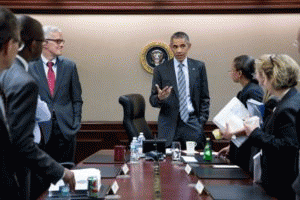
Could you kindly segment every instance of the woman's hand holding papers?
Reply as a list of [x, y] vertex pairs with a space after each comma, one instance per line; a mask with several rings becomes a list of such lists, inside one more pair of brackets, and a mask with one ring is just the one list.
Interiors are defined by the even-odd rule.
[[260, 121], [259, 117], [255, 116], [253, 117], [251, 117], [245, 120], [244, 124], [246, 135], [249, 136], [255, 129], [260, 127]]
[[222, 138], [228, 140], [230, 140], [233, 136], [240, 135], [244, 135], [245, 133], [244, 127], [243, 129], [239, 129], [235, 131], [233, 131], [233, 129], [231, 127], [230, 123], [226, 123], [226, 126], [224, 131], [221, 131]]

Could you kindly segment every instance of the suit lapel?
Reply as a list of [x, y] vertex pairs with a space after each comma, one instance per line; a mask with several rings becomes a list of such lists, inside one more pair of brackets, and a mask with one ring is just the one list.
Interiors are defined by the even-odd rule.
[[56, 94], [61, 83], [63, 79], [65, 70], [64, 69], [64, 64], [63, 66], [62, 61], [58, 56], [57, 61], [57, 69], [56, 80], [55, 85], [54, 96], [54, 98]]
[[189, 82], [190, 96], [192, 96], [193, 92], [193, 87], [194, 89], [193, 85], [195, 84], [197, 73], [195, 73], [196, 71], [195, 66], [194, 66], [192, 61], [189, 58], [188, 60], [188, 64], [189, 78]]
[[171, 84], [173, 87], [173, 91], [174, 89], [175, 94], [179, 100], [178, 96], [179, 98], [178, 93], [178, 88], [177, 83], [176, 74], [174, 66], [174, 61], [172, 58], [168, 64], [168, 71], [170, 72], [170, 76], [169, 80], [171, 80]]
[[48, 85], [47, 77], [46, 76], [44, 66], [42, 59], [41, 59], [37, 62], [37, 66], [36, 68], [38, 76], [39, 78], [40, 76], [40, 82], [43, 87], [46, 88], [47, 91], [49, 96], [51, 97], [50, 92]]

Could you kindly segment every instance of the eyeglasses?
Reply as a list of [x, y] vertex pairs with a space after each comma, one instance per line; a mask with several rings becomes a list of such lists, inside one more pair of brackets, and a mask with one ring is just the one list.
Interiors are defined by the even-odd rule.
[[59, 39], [44, 39], [47, 41], [52, 41], [57, 43], [58, 45], [66, 43], [65, 42], [65, 40]]
[[41, 42], [45, 42], [45, 39], [33, 39], [34, 41]]

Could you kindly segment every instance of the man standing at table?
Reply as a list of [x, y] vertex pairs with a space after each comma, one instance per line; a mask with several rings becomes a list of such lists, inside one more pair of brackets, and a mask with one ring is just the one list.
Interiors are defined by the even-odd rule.
[[187, 55], [191, 47], [189, 36], [183, 32], [176, 32], [171, 36], [170, 43], [170, 47], [174, 54], [175, 58], [170, 60], [155, 68], [153, 76], [152, 87], [150, 98], [150, 104], [154, 107], [160, 108], [160, 111], [158, 119], [158, 138], [167, 140], [166, 146], [170, 147], [173, 141], [180, 141], [184, 150], [185, 148], [185, 141], [197, 141], [197, 148], [204, 148], [205, 136], [203, 132], [203, 127], [209, 116], [209, 109], [210, 101], [207, 78], [206, 70], [204, 62], [188, 58]]
[[80, 128], [82, 108], [81, 87], [77, 71], [76, 65], [73, 61], [61, 56], [64, 45], [64, 41], [62, 32], [58, 27], [46, 26], [44, 28], [45, 41], [43, 45], [43, 49], [41, 58], [34, 62], [30, 63], [29, 71], [38, 82], [39, 86], [39, 93], [42, 100], [47, 102], [49, 108], [52, 116], [51, 123], [46, 126], [41, 126], [43, 131], [45, 142], [45, 151], [50, 154], [53, 158], [59, 162], [74, 162], [76, 139], [76, 135]]

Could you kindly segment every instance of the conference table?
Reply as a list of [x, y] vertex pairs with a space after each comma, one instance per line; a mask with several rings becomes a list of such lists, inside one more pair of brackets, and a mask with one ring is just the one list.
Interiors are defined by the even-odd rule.
[[[89, 168], [99, 168], [101, 171], [101, 184], [109, 187], [115, 182], [118, 184], [119, 188], [116, 194], [106, 196], [105, 199], [123, 199], [127, 200], [136, 199], [140, 200], [147, 199], [161, 199], [166, 200], [171, 199], [198, 200], [209, 200], [214, 199], [206, 189], [206, 187], [209, 188], [229, 186], [237, 186], [242, 187], [253, 186], [253, 180], [248, 176], [238, 179], [227, 179], [223, 177], [215, 178], [200, 178], [191, 171], [189, 175], [186, 167], [187, 163], [181, 162], [173, 162], [171, 156], [167, 156], [164, 160], [157, 162], [141, 159], [136, 163], [126, 162], [130, 156], [127, 154], [125, 161], [114, 161], [114, 150], [100, 150], [77, 164], [76, 169]], [[188, 163], [192, 167], [200, 167], [205, 170], [209, 170], [211, 166], [208, 164], [198, 164]], [[200, 195], [195, 188], [195, 185], [199, 182], [199, 179], [204, 186], [204, 191]], [[128, 165], [129, 171], [127, 175], [119, 175], [124, 164]], [[154, 172], [159, 166], [159, 176]], [[111, 175], [105, 176], [106, 173]], [[276, 199], [270, 197], [268, 199]], [[219, 192], [223, 192], [221, 189]]]

